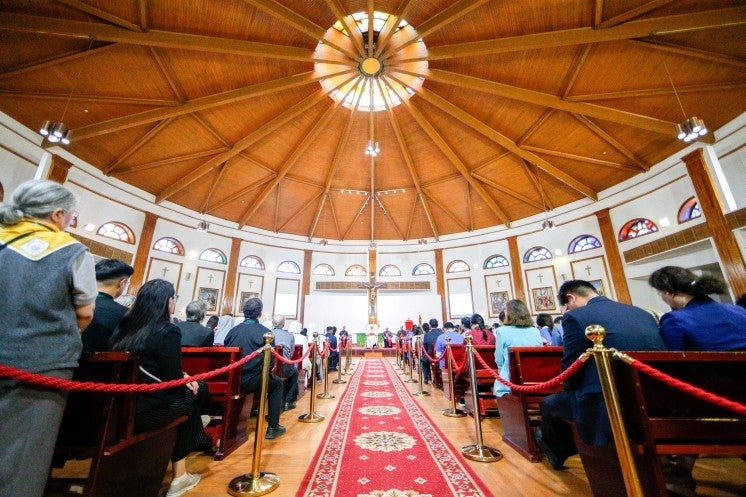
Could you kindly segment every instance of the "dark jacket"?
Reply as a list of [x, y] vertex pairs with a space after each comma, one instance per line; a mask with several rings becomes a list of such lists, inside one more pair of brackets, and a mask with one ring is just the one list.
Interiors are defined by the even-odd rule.
[[[264, 346], [265, 343], [263, 335], [272, 331], [255, 320], [246, 320], [230, 330], [224, 341], [224, 345], [228, 347], [242, 347], [242, 358]], [[263, 355], [259, 354], [258, 356], [244, 364], [242, 368], [242, 383], [245, 383], [253, 377], [262, 374], [263, 362]], [[274, 357], [270, 355], [270, 371], [274, 365]], [[275, 346], [274, 338], [271, 343], [272, 347]]]
[[95, 302], [95, 308], [92, 321], [84, 331], [81, 336], [84, 352], [91, 352], [106, 351], [110, 350], [109, 343], [114, 331], [128, 310], [128, 309], [115, 301], [112, 296], [103, 292], [99, 292]]
[[214, 331], [206, 327], [195, 321], [184, 321], [177, 323], [177, 325], [181, 332], [181, 342], [182, 346], [193, 347], [211, 347], [214, 342]]

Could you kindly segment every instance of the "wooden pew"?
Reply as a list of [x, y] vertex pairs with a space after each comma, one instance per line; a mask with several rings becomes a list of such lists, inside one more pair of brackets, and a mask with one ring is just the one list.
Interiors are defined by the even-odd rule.
[[[541, 458], [540, 451], [534, 439], [533, 432], [541, 423], [539, 406], [544, 397], [563, 388], [561, 384], [555, 388], [533, 393], [525, 393], [514, 391], [496, 399], [503, 427], [503, 441], [532, 462], [538, 462]], [[519, 385], [529, 385], [542, 383], [555, 377], [561, 373], [561, 361], [563, 353], [563, 347], [510, 347], [509, 354], [510, 381]]]
[[[495, 345], [476, 345], [473, 350], [487, 363], [489, 369], [485, 369], [481, 362], [475, 357], [476, 374], [478, 386], [477, 391], [478, 406], [481, 417], [498, 415], [498, 409], [494, 392], [494, 383], [495, 379], [492, 375], [491, 371], [497, 370], [495, 358]], [[465, 397], [466, 411], [471, 414], [475, 411], [473, 403], [470, 383], [466, 390]], [[468, 359], [465, 353], [465, 347], [458, 346], [464, 350], [464, 358]]]
[[[297, 364], [298, 374], [298, 395], [297, 400], [300, 400], [304, 395], [306, 391], [305, 383], [305, 379], [307, 372], [303, 367], [302, 362]], [[303, 355], [303, 346], [300, 344], [296, 344], [291, 359], [295, 361], [300, 359]], [[341, 362], [341, 355], [340, 360]]]
[[[176, 441], [176, 426], [187, 419], [185, 415], [166, 426], [155, 431], [138, 434], [134, 434], [134, 426], [136, 394], [85, 392], [70, 392], [54, 453], [53, 463], [54, 467], [62, 467], [67, 460], [92, 459], [82, 495], [92, 497], [121, 497], [130, 496], [157, 497]], [[112, 383], [138, 383], [138, 364], [136, 358], [128, 352], [98, 352], [83, 355], [73, 375], [73, 380]], [[58, 482], [51, 479], [47, 486], [54, 487]], [[66, 485], [71, 480], [62, 480]]]
[[[251, 414], [254, 395], [241, 392], [241, 367], [232, 369], [228, 372], [211, 378], [206, 381], [212, 400], [212, 409], [215, 413], [210, 423], [206, 428], [206, 432], [213, 438], [214, 460], [220, 460], [240, 446], [247, 438], [247, 425]], [[182, 347], [182, 369], [190, 375], [194, 375], [217, 369], [233, 363], [241, 359], [241, 347]]]
[[[621, 404], [621, 412], [645, 495], [665, 497], [667, 493], [659, 456], [674, 454], [726, 455], [738, 456], [746, 453], [746, 418], [668, 385], [637, 370], [620, 360], [612, 360], [612, 369]], [[692, 385], [746, 405], [746, 352], [627, 352], [633, 357], [652, 367]], [[620, 470], [598, 471], [605, 449], [614, 450], [613, 446], [588, 448], [577, 435], [575, 430], [576, 443], [595, 496], [610, 495], [609, 489], [616, 487], [624, 488]], [[618, 462], [615, 451], [612, 461]]]

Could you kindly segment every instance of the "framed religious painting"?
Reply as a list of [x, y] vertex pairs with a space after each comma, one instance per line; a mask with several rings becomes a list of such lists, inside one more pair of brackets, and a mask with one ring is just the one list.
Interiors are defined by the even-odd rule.
[[533, 288], [532, 292], [535, 310], [539, 312], [547, 311], [556, 309], [556, 305], [553, 291], [551, 287], [542, 287], [538, 288]]
[[590, 280], [589, 283], [594, 286], [595, 289], [597, 294], [601, 296], [606, 296], [605, 291], [603, 283], [603, 281], [599, 279], [600, 280]]
[[215, 311], [217, 307], [218, 297], [218, 289], [201, 287], [200, 286], [197, 299], [207, 301], [208, 306], [207, 310], [208, 312]]
[[247, 291], [242, 291], [240, 294], [240, 305], [239, 310], [242, 312], [247, 301], [253, 298], [259, 298], [259, 293], [255, 292]]
[[490, 298], [490, 308], [489, 317], [497, 317], [501, 312], [505, 310], [507, 303], [509, 299], [508, 291], [502, 291], [500, 292], [490, 292], [489, 296]]

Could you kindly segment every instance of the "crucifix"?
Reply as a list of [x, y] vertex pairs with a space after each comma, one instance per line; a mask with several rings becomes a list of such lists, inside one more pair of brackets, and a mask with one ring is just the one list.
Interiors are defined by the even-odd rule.
[[169, 269], [168, 267], [163, 267], [162, 270], [164, 279], [166, 277], [166, 273], [170, 270]]
[[371, 277], [368, 282], [359, 284], [359, 288], [363, 288], [367, 289], [368, 297], [368, 308], [369, 324], [377, 324], [377, 302], [378, 288], [386, 287], [386, 283], [380, 283], [376, 282], [374, 277]]
[[212, 283], [214, 277], [211, 273], [208, 277], [209, 283]]
[[590, 265], [587, 265], [584, 269], [586, 270], [589, 276], [590, 276], [591, 272], [591, 268], [592, 269]]
[[253, 280], [249, 280], [249, 286], [250, 290], [253, 284]]
[[543, 281], [543, 276], [542, 274], [538, 274], [538, 276], [537, 276], [541, 284]]
[[496, 280], [497, 289], [498, 288], [500, 288], [501, 284], [500, 280]]

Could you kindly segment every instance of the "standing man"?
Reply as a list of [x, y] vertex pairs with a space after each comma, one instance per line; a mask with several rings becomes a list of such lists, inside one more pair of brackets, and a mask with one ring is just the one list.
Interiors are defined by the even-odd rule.
[[[264, 334], [271, 331], [259, 323], [258, 319], [261, 315], [263, 308], [263, 302], [258, 298], [251, 298], [246, 301], [243, 309], [245, 320], [230, 330], [224, 341], [224, 346], [242, 347], [242, 357], [244, 357], [261, 348], [265, 345]], [[265, 436], [266, 439], [274, 439], [284, 434], [287, 430], [279, 422], [283, 399], [283, 387], [282, 380], [271, 372], [273, 365], [274, 357], [270, 356], [267, 402], [268, 408], [268, 425]], [[242, 370], [241, 388], [245, 393], [261, 394], [262, 376], [264, 361], [264, 354], [260, 354], [243, 365]], [[272, 339], [271, 346], [276, 345]]]
[[[603, 296], [599, 296], [591, 283], [583, 280], [572, 280], [564, 282], [558, 292], [559, 303], [566, 309], [562, 322], [564, 333], [564, 352], [561, 369], [566, 369], [574, 363], [580, 355], [594, 345], [585, 335], [585, 328], [592, 324], [602, 325], [606, 330], [605, 346], [619, 350], [666, 350], [656, 321], [652, 314], [640, 308], [613, 301]], [[596, 366], [592, 357], [579, 372], [564, 382], [564, 391], [547, 396], [541, 404], [542, 424], [535, 432], [535, 438], [553, 469], [560, 470], [568, 457], [577, 453], [570, 426], [563, 419], [574, 420], [583, 440], [590, 445], [606, 445], [614, 442]]]
[[[290, 364], [282, 363], [281, 368], [283, 387], [283, 411], [293, 410], [296, 406], [295, 400], [298, 398], [298, 370], [295, 364]], [[295, 339], [294, 334], [284, 330], [285, 323], [285, 319], [284, 315], [276, 314], [273, 317], [273, 329], [275, 344], [282, 346], [283, 356], [286, 359], [292, 359], [295, 346]]]
[[328, 371], [337, 371], [337, 367], [339, 359], [339, 353], [337, 349], [337, 342], [336, 331], [337, 331], [335, 326], [328, 326], [326, 329], [326, 336], [328, 340], [330, 348], [329, 353], [329, 364]]
[[[435, 357], [435, 345], [439, 336], [443, 334], [442, 330], [438, 328], [438, 320], [434, 318], [431, 318], [428, 324], [430, 329], [426, 331], [423, 340], [423, 344], [426, 351], [431, 357]], [[421, 361], [423, 376], [424, 384], [430, 383], [431, 378], [435, 384], [436, 380], [432, 377], [431, 370], [431, 361], [423, 354]], [[425, 328], [424, 323], [423, 325], [423, 331]]]
[[215, 331], [200, 324], [205, 316], [207, 308], [207, 302], [203, 300], [195, 300], [186, 305], [186, 321], [179, 322], [177, 325], [181, 332], [181, 340], [182, 346], [191, 347], [209, 347], [213, 346], [215, 335]]
[[104, 259], [95, 264], [95, 271], [98, 294], [96, 298], [93, 320], [81, 335], [84, 352], [110, 351], [109, 340], [128, 308], [116, 302], [115, 299], [121, 296], [124, 292], [134, 271], [132, 266], [118, 259]]

